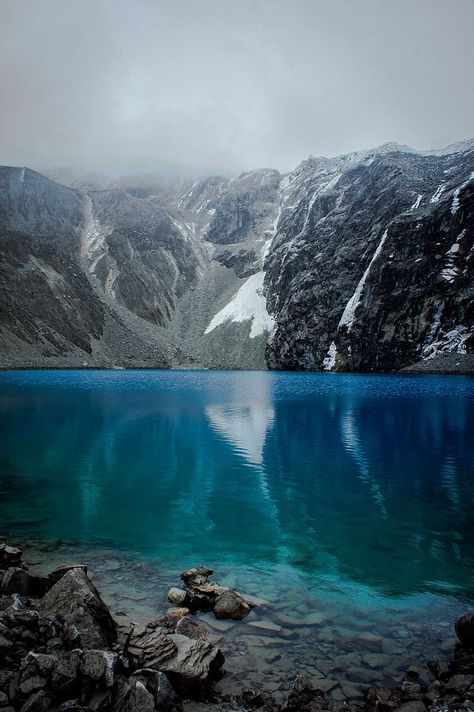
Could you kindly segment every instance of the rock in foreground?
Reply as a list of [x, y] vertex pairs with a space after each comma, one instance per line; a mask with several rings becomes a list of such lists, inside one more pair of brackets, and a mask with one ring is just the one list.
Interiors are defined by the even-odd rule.
[[45, 614], [52, 613], [62, 616], [69, 625], [74, 625], [78, 631], [82, 647], [86, 648], [107, 647], [116, 641], [116, 624], [96, 588], [82, 569], [72, 569], [65, 574], [50, 590], [42, 599], [40, 609]]
[[172, 603], [186, 606], [192, 611], [205, 610], [212, 610], [217, 618], [227, 618], [238, 620], [245, 618], [250, 612], [253, 605], [250, 599], [245, 598], [235, 590], [222, 586], [215, 582], [210, 580], [213, 570], [203, 565], [198, 566], [181, 572], [181, 578], [185, 585], [184, 590], [173, 587], [168, 593], [168, 600]]

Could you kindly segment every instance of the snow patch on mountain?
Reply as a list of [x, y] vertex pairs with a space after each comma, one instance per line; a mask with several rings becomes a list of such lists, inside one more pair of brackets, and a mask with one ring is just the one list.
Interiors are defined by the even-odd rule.
[[337, 353], [337, 349], [336, 345], [333, 340], [330, 345], [328, 350], [327, 355], [323, 361], [323, 367], [325, 371], [330, 371], [334, 368], [336, 360]]
[[255, 274], [250, 276], [237, 292], [229, 303], [214, 316], [205, 331], [207, 335], [217, 327], [227, 322], [240, 322], [251, 321], [251, 325], [250, 338], [254, 338], [266, 332], [270, 332], [273, 327], [274, 321], [267, 311], [266, 304], [266, 299], [263, 293], [264, 272], [260, 271]]
[[420, 205], [423, 195], [418, 193], [417, 198], [411, 207], [410, 210], [411, 211], [418, 209]]
[[355, 312], [360, 302], [364, 287], [371, 268], [381, 251], [388, 235], [388, 228], [383, 234], [381, 239], [367, 268], [358, 284], [354, 293], [347, 303], [339, 323], [338, 329], [345, 325], [350, 332], [355, 319]]
[[423, 357], [427, 360], [432, 359], [441, 354], [452, 353], [466, 354], [467, 352], [466, 342], [470, 337], [472, 332], [468, 330], [466, 326], [462, 325], [456, 325], [454, 328], [439, 337], [437, 341], [424, 348]]
[[430, 203], [438, 203], [445, 189], [445, 184], [441, 184], [437, 189], [431, 198]]

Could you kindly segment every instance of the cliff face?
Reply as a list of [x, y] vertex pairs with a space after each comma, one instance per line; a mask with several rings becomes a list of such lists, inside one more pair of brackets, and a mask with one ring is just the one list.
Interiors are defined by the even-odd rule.
[[474, 298], [473, 279], [474, 253], [474, 153], [472, 149], [464, 152], [438, 156], [396, 152], [354, 157], [352, 161], [315, 163], [302, 169], [311, 172], [306, 193], [293, 208], [283, 210], [278, 232], [266, 262], [269, 309], [276, 315], [276, 329], [267, 347], [267, 361], [271, 368], [330, 370], [398, 370], [423, 359], [430, 359], [446, 353], [464, 354], [473, 351]]
[[421, 154], [390, 144], [375, 150], [334, 158], [310, 158], [285, 177], [272, 170], [254, 171], [230, 180], [214, 176], [185, 185], [147, 186], [93, 190], [88, 186], [69, 188], [27, 169], [0, 167], [0, 365], [4, 367], [93, 366], [264, 368], [329, 370], [399, 370], [420, 362], [422, 368], [471, 369], [474, 358], [474, 246], [474, 145], [468, 142], [435, 154]]

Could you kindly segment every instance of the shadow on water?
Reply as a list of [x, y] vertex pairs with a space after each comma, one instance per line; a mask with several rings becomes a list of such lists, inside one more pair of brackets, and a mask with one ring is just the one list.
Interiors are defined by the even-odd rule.
[[146, 556], [176, 560], [176, 568], [201, 560], [271, 572], [276, 566], [315, 583], [323, 579], [345, 581], [391, 596], [406, 596], [420, 591], [468, 593], [472, 584], [474, 553], [474, 379], [464, 378], [220, 372], [13, 372], [0, 374], [0, 518], [6, 531], [27, 536], [85, 541], [104, 540]]

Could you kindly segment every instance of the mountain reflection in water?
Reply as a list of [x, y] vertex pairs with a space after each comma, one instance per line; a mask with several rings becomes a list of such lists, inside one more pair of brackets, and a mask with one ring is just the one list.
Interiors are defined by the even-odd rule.
[[101, 541], [151, 557], [175, 559], [177, 570], [198, 560], [266, 570], [282, 565], [315, 581], [328, 576], [366, 586], [386, 595], [406, 595], [421, 591], [469, 592], [474, 567], [474, 382], [472, 378], [249, 372], [68, 372], [7, 372], [0, 374], [0, 517], [3, 533], [78, 541]]

